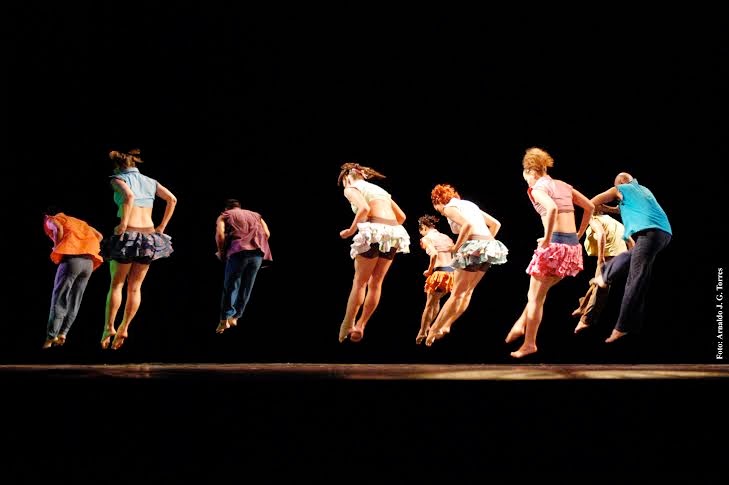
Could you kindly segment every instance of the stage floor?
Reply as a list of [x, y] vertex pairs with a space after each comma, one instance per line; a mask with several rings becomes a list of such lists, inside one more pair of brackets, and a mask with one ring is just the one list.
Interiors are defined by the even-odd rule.
[[199, 363], [195, 364], [137, 363], [112, 365], [0, 365], [0, 377], [11, 375], [29, 377], [165, 379], [190, 377], [225, 378], [248, 380], [270, 379], [367, 380], [447, 380], [470, 381], [556, 380], [673, 379], [729, 379], [729, 365], [690, 364], [592, 365], [574, 364], [493, 365], [425, 364], [338, 364], [316, 363]]
[[725, 456], [724, 397], [729, 367], [720, 365], [487, 365], [277, 363], [128, 363], [99, 365], [0, 365], [4, 440], [10, 445], [0, 457], [0, 481], [10, 484], [42, 481], [72, 483], [233, 483], [232, 479], [274, 484], [343, 481], [350, 483], [530, 483], [628, 483], [633, 476], [649, 476], [654, 483], [726, 483], [725, 468], [717, 457]]

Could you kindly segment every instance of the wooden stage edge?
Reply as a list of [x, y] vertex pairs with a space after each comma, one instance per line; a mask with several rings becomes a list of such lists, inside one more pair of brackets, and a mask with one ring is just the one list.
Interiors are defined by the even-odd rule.
[[0, 377], [65, 378], [162, 379], [209, 378], [228, 378], [246, 380], [309, 379], [330, 380], [452, 380], [475, 381], [546, 380], [683, 379], [729, 379], [729, 366], [721, 364], [648, 364], [626, 365], [622, 364], [594, 365], [572, 364], [474, 365], [448, 364], [340, 364], [318, 363], [186, 363], [182, 364], [166, 363], [136, 363], [132, 364], [98, 365], [0, 365]]

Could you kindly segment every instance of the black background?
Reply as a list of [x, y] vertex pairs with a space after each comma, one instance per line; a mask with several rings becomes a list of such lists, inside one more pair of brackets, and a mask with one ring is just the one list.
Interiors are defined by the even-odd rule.
[[[570, 315], [596, 264], [586, 257], [586, 271], [557, 285], [548, 297], [534, 363], [715, 363], [717, 269], [724, 266], [727, 43], [724, 15], [693, 4], [645, 11], [603, 4], [569, 8], [479, 5], [474, 11], [453, 5], [399, 7], [370, 4], [264, 8], [240, 2], [75, 2], [51, 3], [16, 2], [6, 18], [9, 52], [5, 66], [8, 149], [3, 153], [6, 226], [4, 315], [0, 320], [0, 363], [256, 362], [513, 363], [503, 339], [525, 304], [528, 278], [524, 272], [542, 227], [527, 198], [520, 162], [526, 147], [546, 148], [557, 161], [550, 173], [592, 196], [610, 187], [616, 173], [627, 170], [653, 191], [671, 219], [675, 238], [656, 263], [643, 334], [608, 346], [604, 344], [617, 310], [614, 298], [600, 326], [575, 338]], [[630, 482], [640, 475], [666, 482], [715, 483], [722, 474], [722, 380], [548, 381], [372, 381], [277, 379], [227, 373], [148, 378], [65, 378], [57, 372], [3, 374], [3, 475], [13, 483], [35, 483], [41, 475], [59, 483], [175, 483], [231, 480], [277, 483], [289, 476], [299, 482], [481, 482], [503, 474], [498, 483]], [[66, 347], [41, 352], [55, 268], [48, 258], [51, 245], [42, 230], [42, 210], [52, 204], [109, 234], [116, 223], [107, 151], [141, 147], [145, 161], [140, 170], [170, 188], [180, 200], [168, 230], [176, 250], [170, 258], [154, 263], [143, 286], [143, 302], [124, 347], [116, 352], [98, 349], [109, 277], [106, 265], [94, 273]], [[424, 301], [422, 273], [428, 260], [417, 244], [417, 217], [430, 212], [429, 190], [439, 182], [449, 182], [503, 223], [499, 237], [510, 249], [508, 264], [490, 270], [449, 337], [427, 349], [413, 345]], [[386, 280], [382, 300], [360, 345], [340, 345], [336, 339], [353, 273], [348, 244], [337, 236], [353, 215], [336, 181], [341, 162], [354, 159], [388, 175], [383, 184], [407, 213], [412, 253], [397, 258]], [[248, 308], [237, 329], [215, 336], [223, 266], [214, 258], [214, 221], [228, 196], [263, 214], [270, 227], [274, 266], [261, 271]]]
[[[568, 182], [590, 197], [610, 187], [616, 173], [627, 170], [654, 192], [671, 220], [675, 239], [656, 262], [643, 334], [611, 347], [602, 343], [614, 323], [618, 299], [614, 297], [601, 325], [576, 338], [571, 313], [594, 270], [595, 259], [585, 256], [585, 272], [561, 283], [550, 292], [539, 337], [538, 362], [715, 362], [715, 287], [725, 234], [723, 207], [726, 64], [726, 38], [713, 11], [663, 10], [644, 15], [622, 10], [501, 12], [452, 9], [283, 9], [267, 12], [235, 4], [116, 3], [15, 6], [12, 14], [8, 78], [9, 148], [5, 158], [10, 230], [21, 238], [12, 243], [9, 304], [2, 322], [1, 361], [30, 362], [51, 357], [68, 362], [184, 361], [197, 362], [418, 362], [511, 363], [504, 337], [526, 302], [528, 277], [524, 272], [542, 227], [528, 200], [519, 162], [526, 147], [541, 146], [557, 160], [550, 174]], [[107, 151], [141, 147], [143, 173], [159, 180], [178, 197], [178, 207], [168, 227], [176, 251], [170, 258], [154, 263], [144, 283], [142, 303], [123, 350], [102, 352], [98, 347], [109, 280], [108, 264], [94, 272], [66, 347], [41, 353], [55, 269], [48, 257], [51, 243], [42, 232], [42, 212], [49, 204], [85, 220], [108, 236], [116, 223]], [[425, 299], [422, 289], [427, 258], [418, 246], [417, 217], [432, 212], [430, 188], [447, 181], [503, 223], [499, 237], [510, 250], [508, 263], [490, 271], [475, 292], [471, 306], [446, 339], [427, 349], [413, 345]], [[406, 213], [412, 253], [398, 257], [385, 281], [382, 300], [360, 345], [340, 345], [336, 339], [354, 271], [346, 242], [337, 233], [351, 223], [352, 213], [336, 182], [341, 162], [353, 159], [387, 174], [383, 183]], [[239, 198], [244, 206], [261, 213], [270, 226], [274, 266], [260, 272], [248, 309], [236, 330], [215, 335], [223, 267], [214, 257], [214, 222], [227, 197]], [[158, 200], [154, 219], [159, 222], [164, 204]]]

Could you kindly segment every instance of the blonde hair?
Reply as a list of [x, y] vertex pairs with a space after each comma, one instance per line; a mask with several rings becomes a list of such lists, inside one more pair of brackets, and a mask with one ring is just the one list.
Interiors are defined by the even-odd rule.
[[342, 165], [338, 179], [338, 185], [341, 186], [345, 177], [352, 172], [358, 173], [363, 179], [382, 179], [386, 178], [384, 175], [369, 167], [363, 166], [355, 162], [347, 162]]
[[527, 149], [522, 161], [523, 169], [528, 172], [536, 172], [540, 174], [545, 174], [548, 168], [552, 167], [554, 164], [554, 160], [550, 154], [541, 148], [533, 147]]

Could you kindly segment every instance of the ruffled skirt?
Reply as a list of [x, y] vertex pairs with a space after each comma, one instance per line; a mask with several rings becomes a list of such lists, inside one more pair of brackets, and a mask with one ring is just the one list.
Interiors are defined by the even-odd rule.
[[129, 263], [133, 262], [142, 263], [149, 263], [155, 260], [168, 257], [172, 254], [173, 250], [170, 236], [166, 234], [153, 232], [127, 231], [120, 235], [114, 235], [103, 240], [101, 244], [101, 255], [108, 260], [114, 260], [120, 263]]
[[451, 291], [453, 284], [454, 276], [453, 272], [439, 271], [435, 271], [427, 277], [424, 287], [425, 293], [446, 293]]
[[451, 264], [454, 268], [463, 269], [474, 267], [481, 267], [485, 265], [499, 265], [507, 262], [508, 249], [503, 243], [495, 239], [473, 239], [465, 242], [454, 255], [453, 260]]
[[410, 238], [407, 232], [402, 225], [393, 225], [369, 222], [358, 223], [358, 233], [354, 236], [350, 249], [350, 255], [353, 260], [358, 255], [371, 250], [373, 244], [377, 245], [381, 253], [388, 253], [394, 248], [397, 253], [409, 253]]
[[526, 274], [538, 276], [556, 276], [561, 278], [567, 276], [575, 276], [583, 269], [582, 246], [578, 244], [568, 244], [551, 242], [546, 248], [539, 247], [535, 250], [531, 260], [526, 270]]

